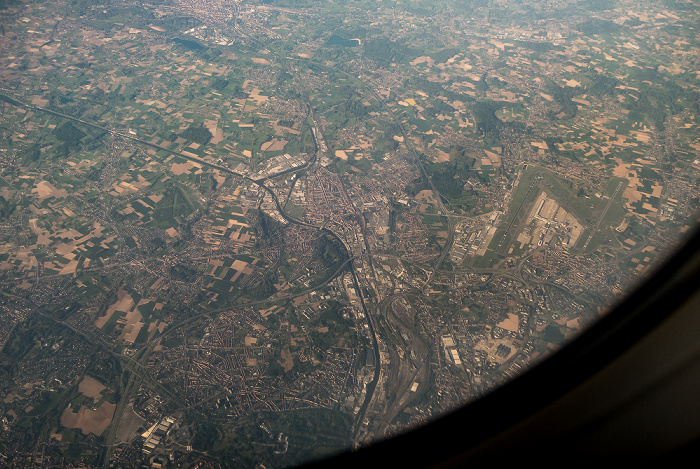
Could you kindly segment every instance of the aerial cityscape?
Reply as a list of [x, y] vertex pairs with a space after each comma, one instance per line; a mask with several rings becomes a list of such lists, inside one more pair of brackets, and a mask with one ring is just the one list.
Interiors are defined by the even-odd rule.
[[542, 361], [603, 316], [696, 229], [700, 205], [700, 5], [696, 0], [287, 0], [0, 0], [0, 467], [288, 468], [400, 434], [475, 400]]

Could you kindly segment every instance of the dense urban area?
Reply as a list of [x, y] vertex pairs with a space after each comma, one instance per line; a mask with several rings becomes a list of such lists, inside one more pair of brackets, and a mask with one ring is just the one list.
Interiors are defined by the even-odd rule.
[[697, 0], [87, 0], [62, 1], [0, 0], [0, 467], [278, 468], [332, 455], [407, 431], [479, 397], [538, 363], [604, 315], [695, 229], [700, 203], [700, 7]]

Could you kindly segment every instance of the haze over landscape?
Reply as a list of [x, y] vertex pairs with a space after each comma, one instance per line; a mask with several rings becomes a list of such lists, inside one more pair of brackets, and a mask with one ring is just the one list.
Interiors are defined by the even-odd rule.
[[0, 0], [0, 467], [87, 467], [278, 468], [326, 457], [405, 432], [480, 397], [544, 359], [609, 311], [696, 227], [700, 205], [700, 6], [697, 0], [261, 0], [51, 1]]

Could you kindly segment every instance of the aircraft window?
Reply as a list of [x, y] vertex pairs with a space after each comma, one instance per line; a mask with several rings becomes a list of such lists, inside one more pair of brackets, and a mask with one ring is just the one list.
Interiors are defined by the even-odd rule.
[[633, 294], [695, 231], [700, 210], [698, 7], [690, 0], [489, 1], [485, 0], [333, 0], [191, 0], [38, 2], [33, 0], [0, 1], [0, 466], [93, 467], [292, 467], [404, 434], [490, 395], [556, 353]]

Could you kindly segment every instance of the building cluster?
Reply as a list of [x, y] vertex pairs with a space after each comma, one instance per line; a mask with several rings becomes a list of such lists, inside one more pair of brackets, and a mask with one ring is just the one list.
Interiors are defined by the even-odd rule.
[[142, 436], [145, 440], [143, 445], [144, 451], [148, 454], [152, 453], [167, 437], [171, 430], [176, 419], [172, 417], [166, 417], [149, 428]]
[[495, 234], [502, 214], [498, 212], [493, 213], [477, 218], [464, 220], [456, 224], [454, 228], [455, 232], [453, 244], [450, 253], [450, 258], [453, 263], [460, 265], [466, 256], [483, 256]]
[[263, 180], [280, 175], [284, 173], [293, 171], [302, 167], [308, 163], [309, 156], [304, 153], [292, 156], [288, 154], [285, 154], [273, 157], [266, 160], [262, 168], [257, 168], [256, 172], [251, 172], [248, 176], [255, 180]]

